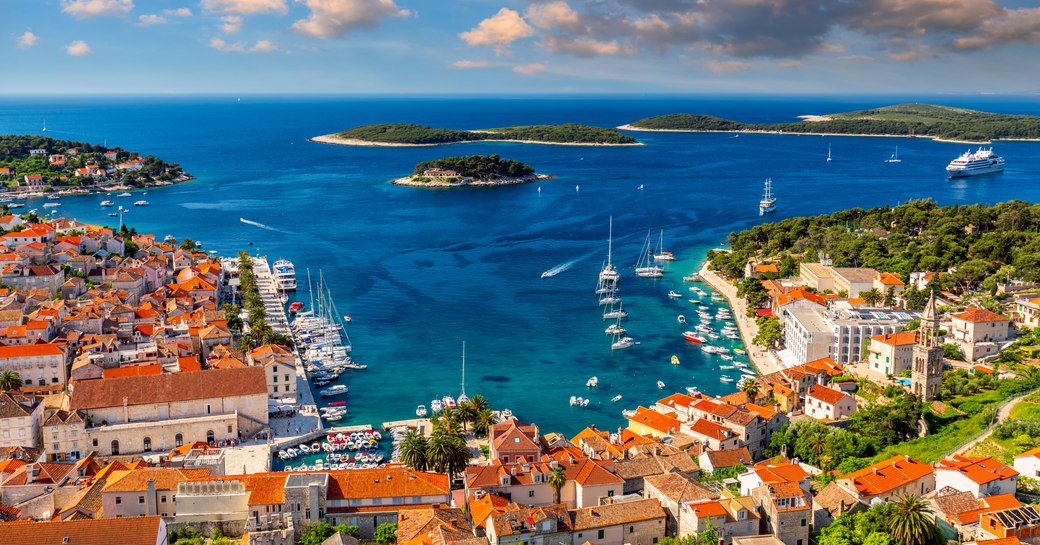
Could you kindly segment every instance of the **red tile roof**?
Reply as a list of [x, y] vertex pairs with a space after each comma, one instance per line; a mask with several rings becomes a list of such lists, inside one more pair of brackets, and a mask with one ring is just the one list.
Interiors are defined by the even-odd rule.
[[83, 381], [78, 382], [72, 394], [72, 409], [92, 409], [118, 406], [125, 403], [132, 406], [158, 402], [181, 401], [254, 395], [267, 395], [266, 373], [262, 367], [249, 367], [238, 369], [216, 369], [203, 372], [135, 376]]
[[956, 471], [978, 484], [982, 485], [993, 481], [1013, 478], [1019, 475], [1017, 471], [990, 457], [978, 458], [970, 458], [954, 454], [953, 458], [940, 461], [935, 468], [939, 471]]
[[148, 375], [157, 375], [162, 373], [163, 369], [162, 365], [156, 364], [142, 366], [136, 365], [106, 369], [103, 370], [103, 378], [109, 378]]
[[957, 318], [972, 323], [978, 323], [993, 322], [1008, 321], [1008, 318], [1001, 315], [985, 309], [974, 307], [970, 307], [963, 312], [951, 315], [953, 318]]
[[825, 402], [830, 405], [835, 405], [842, 400], [850, 396], [843, 392], [822, 386], [823, 385], [814, 384], [810, 389], [806, 396]]
[[664, 414], [657, 411], [639, 406], [635, 414], [628, 419], [630, 423], [638, 423], [665, 434], [669, 434], [677, 432], [680, 426], [679, 420], [675, 418], [674, 413]]
[[155, 545], [159, 539], [165, 542], [165, 531], [160, 537], [161, 517], [127, 517], [121, 518], [91, 519], [41, 522], [14, 522], [0, 524], [0, 533], [3, 537], [3, 542], [21, 545], [56, 545], [64, 543], [71, 545], [110, 545], [114, 542], [124, 545]]
[[844, 480], [849, 480], [859, 493], [864, 496], [873, 496], [894, 490], [918, 479], [934, 473], [932, 466], [914, 460], [902, 455], [897, 455], [878, 463], [841, 477]]
[[894, 346], [901, 346], [905, 345], [916, 344], [917, 340], [917, 331], [909, 331], [907, 332], [900, 332], [873, 336], [870, 338], [872, 342], [877, 342]]

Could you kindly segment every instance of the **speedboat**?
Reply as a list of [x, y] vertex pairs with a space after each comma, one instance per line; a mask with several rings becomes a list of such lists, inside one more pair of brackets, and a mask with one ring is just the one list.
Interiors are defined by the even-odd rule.
[[290, 304], [288, 309], [290, 313], [295, 313], [299, 311], [304, 307], [304, 303], [298, 301], [291, 304]]
[[117, 197], [129, 197], [132, 195], [128, 192], [125, 192], [118, 194]]
[[134, 201], [134, 206], [145, 206], [149, 205], [149, 202], [145, 200]]
[[416, 416], [420, 418], [426, 417], [428, 413], [426, 408], [425, 405], [419, 405], [416, 410]]
[[699, 344], [703, 344], [707, 340], [691, 331], [686, 331], [682, 333], [685, 340]]
[[440, 413], [443, 409], [443, 405], [442, 401], [438, 399], [431, 400], [430, 409], [435, 413]]
[[686, 320], [684, 315], [678, 315], [677, 318], [677, 322], [680, 324], [686, 324]]
[[612, 398], [612, 403], [616, 403], [621, 400], [623, 396], [621, 395], [617, 395]]
[[733, 349], [734, 353], [741, 355], [746, 354], [746, 351], [743, 349], [739, 348], [735, 348]]
[[105, 200], [100, 203], [100, 206], [105, 207], [112, 206], [115, 204], [111, 201], [109, 200]]
[[678, 365], [680, 364], [680, 360], [678, 356], [676, 355], [672, 355], [670, 360], [672, 365]]
[[594, 376], [593, 376], [586, 383], [587, 387], [594, 388], [598, 386], [598, 377]]
[[721, 375], [720, 377], [720, 381], [728, 383], [735, 382], [733, 381], [736, 380], [731, 377], [725, 375]]
[[656, 384], [659, 389], [664, 389], [666, 386], [664, 382], [659, 380]]
[[692, 282], [696, 282], [700, 280], [700, 278], [698, 274], [693, 274], [682, 277], [682, 281], [687, 283]]
[[677, 299], [682, 297], [683, 296], [679, 293], [674, 291], [668, 291], [668, 297], [670, 298]]
[[454, 409], [456, 406], [456, 400], [452, 396], [448, 395], [449, 396], [444, 396], [442, 400], [445, 408], [450, 409]]
[[320, 394], [325, 397], [329, 397], [336, 396], [348, 393], [348, 388], [344, 385], [334, 385], [330, 387], [320, 391]]
[[48, 208], [52, 208], [61, 206], [61, 203], [52, 203], [48, 202], [43, 204], [43, 207]]

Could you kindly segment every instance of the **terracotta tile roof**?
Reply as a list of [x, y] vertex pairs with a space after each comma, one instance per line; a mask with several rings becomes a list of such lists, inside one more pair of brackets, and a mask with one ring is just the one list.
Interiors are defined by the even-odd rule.
[[451, 508], [428, 508], [426, 509], [401, 511], [398, 516], [397, 541], [403, 545], [411, 544], [418, 537], [417, 543], [432, 542], [423, 539], [438, 528], [445, 527], [451, 530], [457, 530], [466, 531], [469, 537], [472, 537], [471, 529], [465, 513], [461, 509]]
[[192, 469], [166, 468], [159, 467], [155, 468], [146, 467], [140, 469], [117, 471], [113, 471], [108, 478], [102, 493], [119, 492], [135, 492], [147, 490], [148, 482], [155, 481], [157, 490], [175, 490], [179, 483], [202, 479], [209, 476], [210, 468]]
[[773, 264], [761, 264], [759, 265], [755, 265], [755, 272], [760, 273], [778, 273], [779, 271], [777, 265]]
[[92, 409], [122, 405], [125, 401], [130, 406], [175, 401], [187, 401], [203, 399], [267, 394], [266, 376], [263, 367], [248, 367], [243, 369], [209, 370], [204, 372], [151, 375], [80, 381], [73, 390], [72, 405], [73, 409]]
[[876, 278], [881, 284], [888, 286], [900, 286], [905, 285], [898, 274], [881, 272]]
[[331, 500], [341, 499], [412, 496], [436, 496], [449, 494], [449, 489], [447, 475], [414, 471], [401, 467], [386, 467], [388, 468], [333, 471], [326, 472], [330, 478], [329, 482], [328, 497]]
[[894, 346], [899, 346], [916, 344], [917, 340], [917, 331], [907, 331], [874, 336], [870, 337], [871, 341]]
[[941, 460], [936, 467], [936, 471], [956, 471], [976, 483], [981, 485], [998, 480], [1010, 479], [1019, 475], [1017, 471], [990, 457], [978, 458], [972, 458], [955, 455], [950, 459]]
[[1014, 457], [1017, 459], [1019, 458], [1032, 457], [1040, 458], [1040, 445], [1038, 447], [1028, 450]]
[[711, 465], [715, 469], [730, 468], [739, 465], [750, 465], [753, 460], [747, 448], [743, 447], [738, 449], [722, 450], [710, 450], [703, 453], [708, 459]]
[[727, 516], [729, 513], [725, 506], [720, 501], [714, 500], [710, 500], [708, 501], [696, 502], [689, 504], [689, 508], [697, 518], [708, 517]]
[[992, 512], [1018, 508], [1024, 505], [1012, 494], [1003, 494], [976, 499], [971, 491], [937, 497], [936, 501], [951, 522], [962, 525], [979, 523], [981, 515]]
[[112, 545], [114, 536], [118, 536], [119, 545], [155, 545], [158, 539], [165, 539], [165, 535], [160, 536], [161, 517], [127, 517], [85, 520], [35, 522], [14, 522], [0, 524], [0, 535], [4, 535], [4, 541], [21, 545], [55, 545], [65, 543], [72, 545]]
[[902, 455], [897, 455], [878, 463], [841, 477], [840, 479], [849, 481], [861, 496], [873, 496], [893, 490], [924, 477], [933, 473], [933, 468], [928, 464], [919, 462]]
[[31, 344], [25, 345], [0, 346], [0, 359], [55, 355], [64, 355], [64, 353], [58, 345], [52, 344]]
[[675, 418], [674, 413], [664, 414], [657, 411], [640, 406], [634, 415], [628, 418], [630, 423], [638, 423], [665, 434], [675, 433], [679, 430], [680, 424], [679, 420]]
[[653, 487], [670, 500], [680, 504], [684, 502], [711, 499], [718, 499], [718, 493], [702, 485], [692, 478], [680, 473], [666, 473], [644, 477], [644, 483]]
[[684, 472], [697, 470], [697, 465], [687, 453], [679, 451], [674, 453], [664, 454], [655, 454], [651, 453], [625, 460], [620, 460], [615, 463], [614, 472], [620, 477], [627, 480], [646, 477], [675, 471]]
[[775, 408], [766, 406], [758, 405], [752, 403], [748, 403], [743, 405], [744, 408], [757, 414], [764, 420], [771, 420], [777, 413]]
[[13, 391], [4, 391], [0, 393], [0, 419], [24, 417], [31, 415], [40, 405], [44, 398], [33, 395], [26, 395]]
[[1026, 545], [1017, 537], [1008, 537], [1006, 538], [1001, 538], [985, 540], [977, 540], [974, 545]]
[[570, 516], [565, 505], [560, 504], [537, 507], [524, 508], [511, 503], [503, 513], [492, 515], [490, 522], [494, 527], [496, 536], [500, 537], [534, 532], [533, 528], [537, 526], [539, 522], [549, 519], [557, 520], [557, 530], [561, 532], [567, 532], [571, 530], [571, 521]]
[[658, 404], [670, 407], [682, 406], [683, 407], [689, 407], [697, 401], [697, 398], [681, 393], [675, 393], [657, 401]]
[[540, 446], [533, 440], [537, 433], [535, 427], [515, 420], [508, 420], [505, 422], [497, 424], [493, 429], [494, 430], [492, 444], [496, 452], [504, 452], [521, 451], [525, 452], [541, 450]]
[[830, 405], [835, 405], [849, 396], [843, 392], [820, 385], [813, 384], [806, 396], [821, 401]]
[[645, 499], [634, 501], [617, 503], [574, 510], [570, 512], [573, 530], [577, 531], [593, 529], [665, 518], [666, 514], [658, 499]]
[[103, 369], [103, 378], [110, 378], [147, 375], [157, 375], [163, 373], [163, 366], [155, 363], [150, 365], [132, 365], [107, 369]]
[[1008, 321], [1008, 318], [1001, 315], [985, 309], [974, 307], [970, 307], [963, 312], [951, 315], [952, 317], [972, 323], [998, 322], [1003, 321]]
[[822, 508], [828, 512], [832, 518], [836, 518], [839, 514], [866, 509], [867, 505], [861, 501], [847, 489], [835, 482], [831, 482], [820, 491], [813, 499], [814, 505]]
[[471, 497], [468, 502], [470, 514], [474, 525], [482, 528], [490, 516], [495, 513], [504, 512], [505, 508], [509, 504], [509, 500], [496, 494], [486, 493], [479, 498]]
[[750, 469], [754, 471], [764, 484], [772, 484], [790, 482], [801, 483], [809, 476], [800, 465], [791, 463], [773, 465], [764, 463], [753, 466]]
[[198, 482], [233, 481], [241, 482], [250, 494], [248, 502], [249, 506], [281, 504], [285, 502], [284, 488], [288, 477], [288, 473], [282, 472], [265, 472], [252, 474], [238, 475], [207, 476], [203, 478], [192, 479]]
[[786, 305], [799, 300], [807, 300], [821, 306], [826, 306], [826, 298], [808, 291], [801, 287], [799, 287], [789, 292], [779, 296], [776, 300], [776, 304], [778, 307]]
[[19, 468], [25, 466], [26, 462], [22, 460], [14, 458], [10, 458], [5, 460], [0, 460], [0, 473], [12, 473]]
[[702, 436], [722, 441], [730, 437], [732, 433], [730, 429], [702, 418], [696, 421], [690, 428], [691, 433]]

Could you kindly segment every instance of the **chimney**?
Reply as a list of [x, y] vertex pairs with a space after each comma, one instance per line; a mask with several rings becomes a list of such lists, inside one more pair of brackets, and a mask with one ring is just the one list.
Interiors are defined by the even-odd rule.
[[146, 512], [148, 516], [156, 516], [156, 483], [154, 479], [149, 479], [147, 483], [146, 502]]

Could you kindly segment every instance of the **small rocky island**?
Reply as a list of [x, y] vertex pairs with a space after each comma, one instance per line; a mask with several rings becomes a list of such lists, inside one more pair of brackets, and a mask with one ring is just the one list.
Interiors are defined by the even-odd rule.
[[532, 125], [473, 130], [461, 130], [438, 128], [413, 124], [374, 124], [360, 126], [337, 133], [314, 137], [309, 140], [320, 143], [359, 146], [430, 146], [474, 142], [511, 142], [535, 144], [615, 146], [640, 145], [637, 140], [614, 129], [577, 124]]
[[450, 157], [419, 163], [411, 175], [393, 180], [393, 184], [420, 187], [500, 186], [520, 184], [550, 178], [550, 176], [537, 174], [533, 167], [521, 162], [502, 158], [497, 155], [472, 155], [468, 156]]
[[166, 162], [150, 155], [144, 155], [118, 147], [109, 147], [32, 135], [0, 135], [0, 181], [6, 190], [17, 196], [29, 196], [44, 193], [82, 193], [162, 186], [183, 182], [192, 179], [178, 164]]

